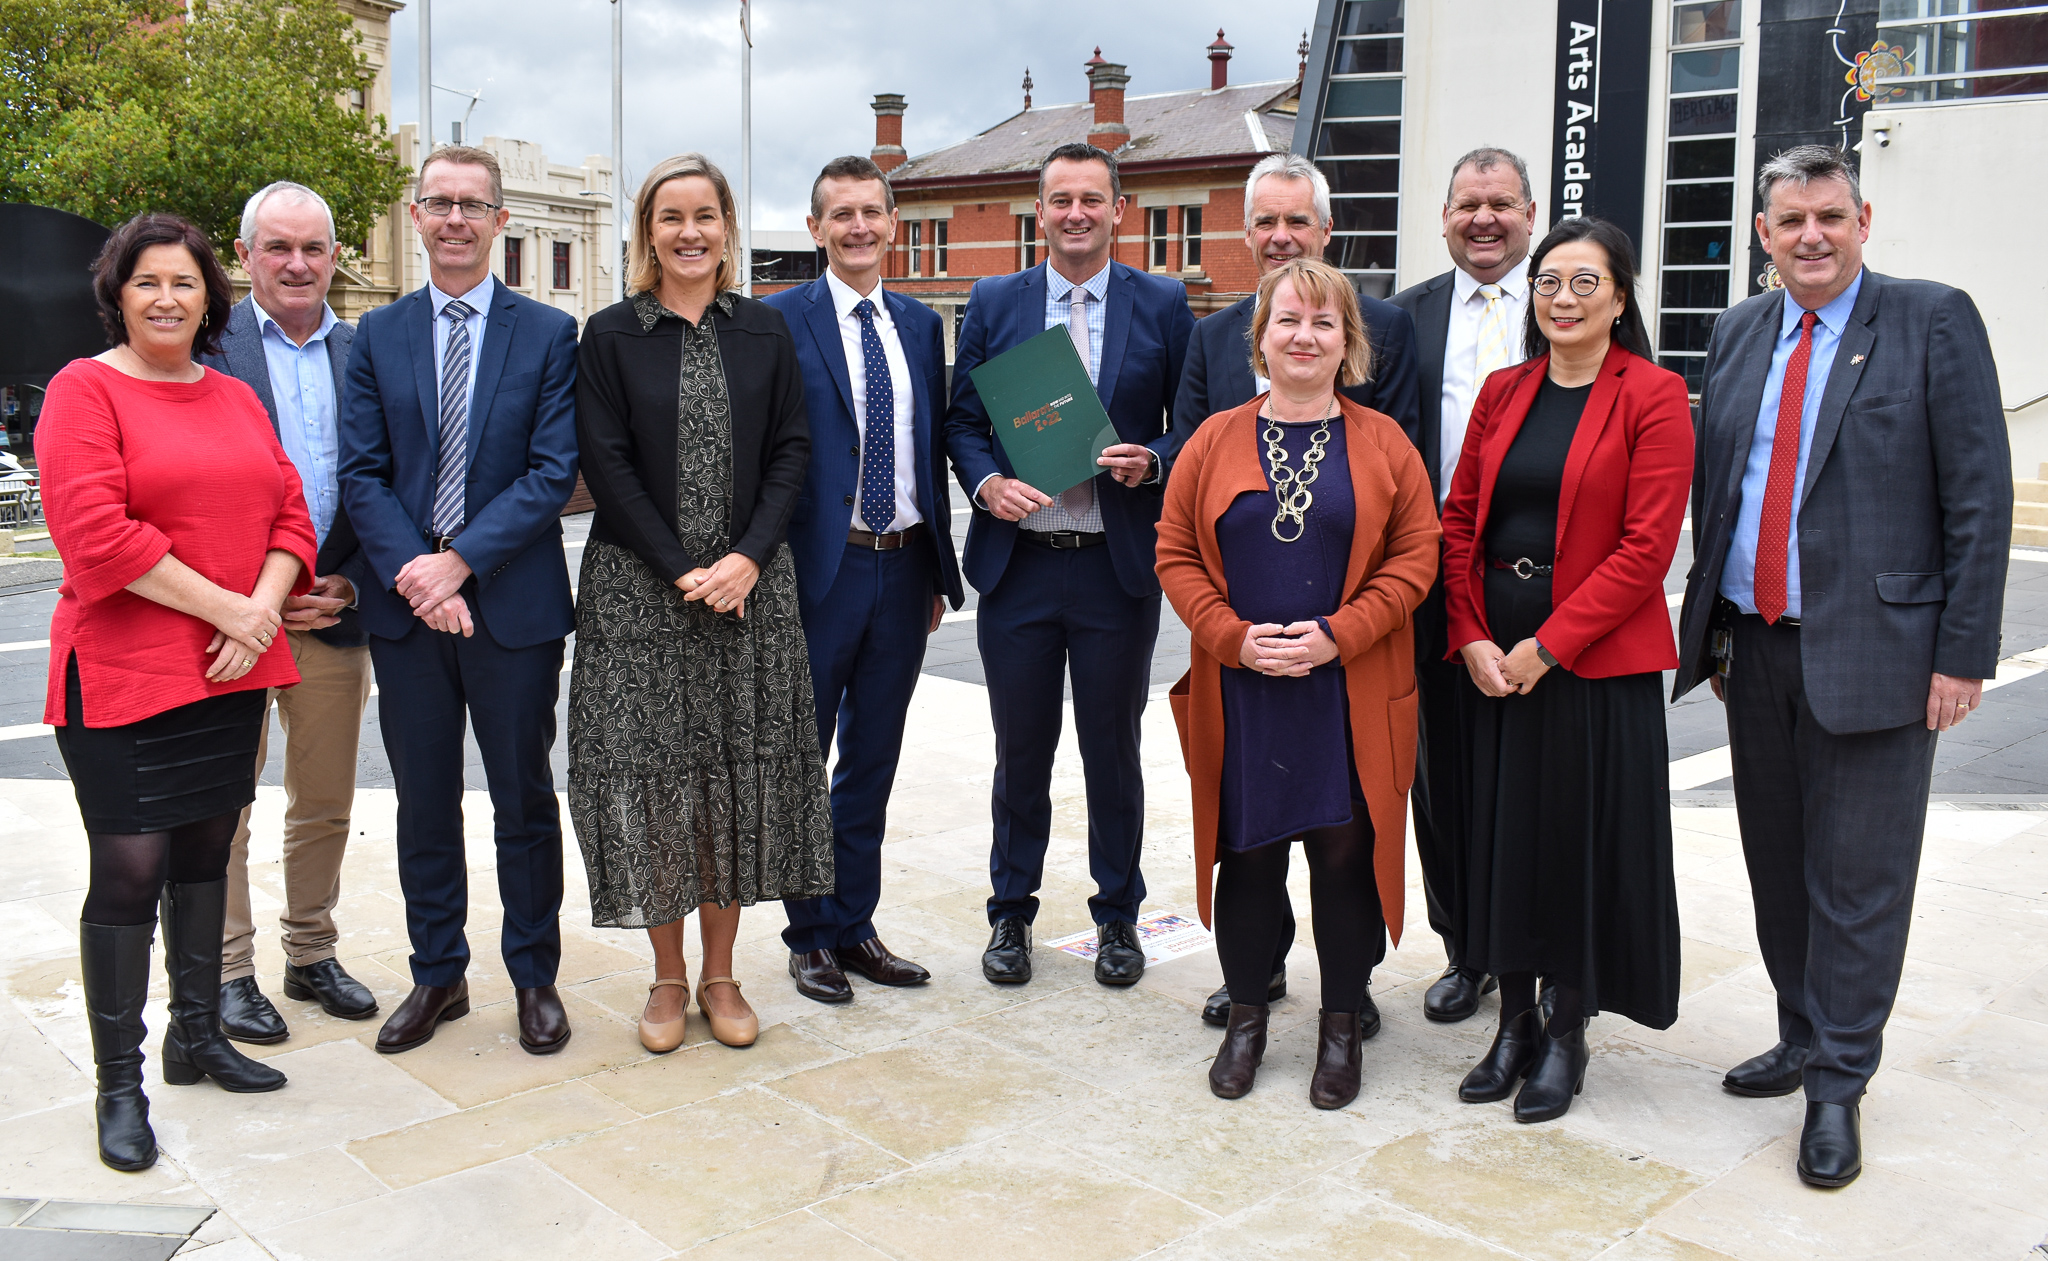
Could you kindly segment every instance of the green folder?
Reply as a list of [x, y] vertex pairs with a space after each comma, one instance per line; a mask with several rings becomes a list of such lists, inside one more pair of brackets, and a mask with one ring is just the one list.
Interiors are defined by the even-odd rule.
[[1060, 326], [1040, 334], [972, 369], [969, 374], [989, 415], [994, 430], [1018, 479], [1043, 493], [1056, 496], [1106, 471], [1095, 462], [1105, 449], [1123, 441], [1110, 422], [1066, 329]]

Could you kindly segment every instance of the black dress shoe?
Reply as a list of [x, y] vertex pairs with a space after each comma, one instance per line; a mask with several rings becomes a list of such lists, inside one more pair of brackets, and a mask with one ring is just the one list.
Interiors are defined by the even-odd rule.
[[557, 1053], [569, 1042], [572, 1032], [562, 1002], [554, 984], [536, 987], [515, 989], [520, 1044], [529, 1054], [544, 1055]]
[[1013, 917], [998, 921], [993, 927], [989, 944], [984, 953], [982, 963], [985, 978], [995, 984], [1020, 984], [1028, 982], [1032, 976], [1031, 952], [1032, 948], [1031, 926], [1022, 919]]
[[1502, 1023], [1489, 1050], [1464, 1078], [1459, 1089], [1459, 1098], [1467, 1103], [1492, 1102], [1506, 1098], [1525, 1075], [1535, 1060], [1543, 1029], [1540, 1018], [1532, 1008]]
[[288, 964], [284, 972], [283, 989], [286, 996], [299, 1001], [316, 1001], [328, 1015], [351, 1020], [363, 1020], [375, 1015], [380, 1007], [369, 990], [347, 973], [334, 958], [330, 957], [300, 967]]
[[1860, 1175], [1860, 1106], [1808, 1101], [1797, 1168], [1800, 1179], [1810, 1185], [1826, 1188], [1845, 1187]]
[[1497, 989], [1497, 978], [1460, 966], [1451, 966], [1425, 993], [1424, 1010], [1427, 1018], [1436, 1022], [1459, 1022], [1475, 1013], [1481, 995]]
[[1550, 1037], [1546, 1030], [1540, 1034], [1535, 1059], [1514, 1105], [1516, 1120], [1525, 1123], [1541, 1123], [1560, 1118], [1568, 1112], [1574, 1097], [1581, 1092], [1590, 1055], [1585, 1036], [1586, 1022], [1582, 1021], [1561, 1037]]
[[1362, 1045], [1360, 1013], [1322, 1011], [1319, 1015], [1318, 1055], [1309, 1090], [1311, 1104], [1321, 1110], [1341, 1109], [1354, 1100], [1359, 1092], [1362, 1074]]
[[788, 969], [799, 993], [803, 996], [822, 1003], [837, 1004], [852, 1001], [854, 994], [832, 950], [821, 949], [805, 952], [791, 952]]
[[242, 977], [221, 983], [219, 999], [219, 1019], [221, 1030], [229, 1039], [249, 1044], [270, 1045], [288, 1040], [289, 1029], [272, 1003], [261, 991], [254, 977]]
[[1142, 978], [1146, 965], [1146, 957], [1135, 925], [1124, 920], [1098, 925], [1098, 948], [1094, 968], [1095, 980], [1104, 985], [1121, 987], [1134, 984]]
[[852, 947], [843, 947], [833, 952], [842, 968], [859, 974], [879, 985], [900, 987], [921, 984], [930, 981], [930, 973], [923, 967], [893, 954], [877, 937], [868, 939]]
[[423, 1045], [433, 1037], [439, 1023], [455, 1020], [469, 1013], [470, 1005], [465, 979], [458, 979], [455, 985], [448, 987], [416, 985], [382, 1026], [376, 1038], [375, 1049], [383, 1054], [397, 1054]]
[[1799, 1091], [1803, 1083], [1803, 1070], [1809, 1053], [1807, 1049], [1781, 1040], [1770, 1050], [1731, 1069], [1723, 1079], [1724, 1089], [1736, 1094], [1751, 1097], [1779, 1097]]
[[1266, 1046], [1269, 1008], [1265, 1006], [1232, 1005], [1224, 1039], [1210, 1068], [1209, 1079], [1212, 1092], [1219, 1098], [1236, 1099], [1250, 1092]]
[[[1208, 997], [1202, 1011], [1202, 1018], [1205, 1023], [1218, 1027], [1227, 1027], [1231, 1003], [1226, 983]], [[1268, 1006], [1283, 999], [1287, 994], [1286, 974], [1284, 970], [1275, 972], [1270, 980], [1266, 1000]]]
[[1368, 991], [1362, 998], [1359, 1014], [1360, 1026], [1359, 1035], [1362, 1040], [1369, 1040], [1380, 1032], [1382, 1025], [1381, 1016], [1376, 1004]]

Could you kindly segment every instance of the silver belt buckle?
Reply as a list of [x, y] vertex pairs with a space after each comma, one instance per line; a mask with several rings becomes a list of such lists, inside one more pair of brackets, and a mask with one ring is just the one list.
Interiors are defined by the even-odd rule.
[[1536, 573], [1536, 567], [1531, 559], [1527, 557], [1517, 559], [1509, 568], [1512, 573], [1520, 579], [1525, 580], [1533, 578]]

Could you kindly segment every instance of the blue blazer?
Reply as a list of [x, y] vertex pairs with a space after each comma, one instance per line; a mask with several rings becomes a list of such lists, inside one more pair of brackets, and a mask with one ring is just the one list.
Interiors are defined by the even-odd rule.
[[[466, 523], [456, 549], [475, 572], [484, 626], [500, 646], [526, 647], [565, 637], [573, 628], [573, 607], [558, 517], [575, 485], [577, 462], [575, 429], [576, 327], [572, 317], [494, 283], [471, 404]], [[437, 471], [438, 398], [430, 297], [424, 287], [362, 317], [351, 351], [340, 423], [340, 493], [375, 581], [359, 593], [362, 620], [370, 635], [401, 639], [420, 621], [393, 589], [399, 569], [424, 552]]]
[[[1126, 442], [1149, 446], [1160, 458], [1162, 477], [1154, 484], [1126, 488], [1105, 472], [1093, 480], [1114, 568], [1122, 587], [1135, 598], [1160, 593], [1154, 569], [1157, 521], [1163, 505], [1164, 476], [1181, 444], [1170, 423], [1194, 321], [1182, 283], [1112, 262], [1097, 391], [1116, 430]], [[953, 399], [946, 426], [947, 447], [972, 508], [965, 567], [967, 579], [982, 593], [1000, 582], [1016, 539], [1018, 524], [996, 518], [974, 499], [974, 490], [992, 472], [1014, 477], [970, 376], [972, 368], [1045, 331], [1046, 267], [1044, 263], [1023, 272], [976, 281], [956, 344]]]
[[[861, 434], [855, 419], [848, 366], [828, 281], [823, 277], [762, 299], [782, 313], [789, 326], [803, 378], [812, 449], [803, 488], [787, 533], [803, 604], [820, 602], [831, 589], [844, 551], [859, 485]], [[964, 598], [950, 524], [950, 498], [944, 475], [944, 450], [938, 430], [946, 404], [943, 328], [939, 314], [915, 300], [884, 288], [883, 295], [911, 372], [916, 505], [927, 526], [939, 585], [934, 589], [958, 609]]]

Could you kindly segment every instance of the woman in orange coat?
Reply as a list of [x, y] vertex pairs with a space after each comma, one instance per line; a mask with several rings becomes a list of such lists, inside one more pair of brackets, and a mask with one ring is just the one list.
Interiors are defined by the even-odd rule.
[[1412, 617], [1436, 574], [1439, 533], [1428, 478], [1419, 456], [1393, 420], [1338, 397], [1336, 388], [1368, 379], [1371, 354], [1354, 292], [1342, 273], [1317, 260], [1296, 259], [1264, 277], [1250, 331], [1254, 373], [1271, 379], [1271, 393], [1208, 419], [1178, 456], [1158, 530], [1157, 570], [1166, 595], [1192, 634], [1191, 668], [1172, 698], [1193, 786], [1198, 903], [1205, 924], [1211, 920], [1210, 869], [1220, 863], [1218, 948], [1231, 998], [1230, 1022], [1209, 1076], [1213, 1093], [1233, 1099], [1250, 1091], [1266, 1042], [1270, 969], [1286, 909], [1285, 884], [1292, 842], [1301, 840], [1310, 869], [1323, 1004], [1311, 1101], [1320, 1108], [1342, 1108], [1359, 1092], [1362, 1041], [1380, 1026], [1367, 989], [1390, 927], [1397, 941], [1402, 923], [1406, 794], [1413, 776], [1416, 742]]

